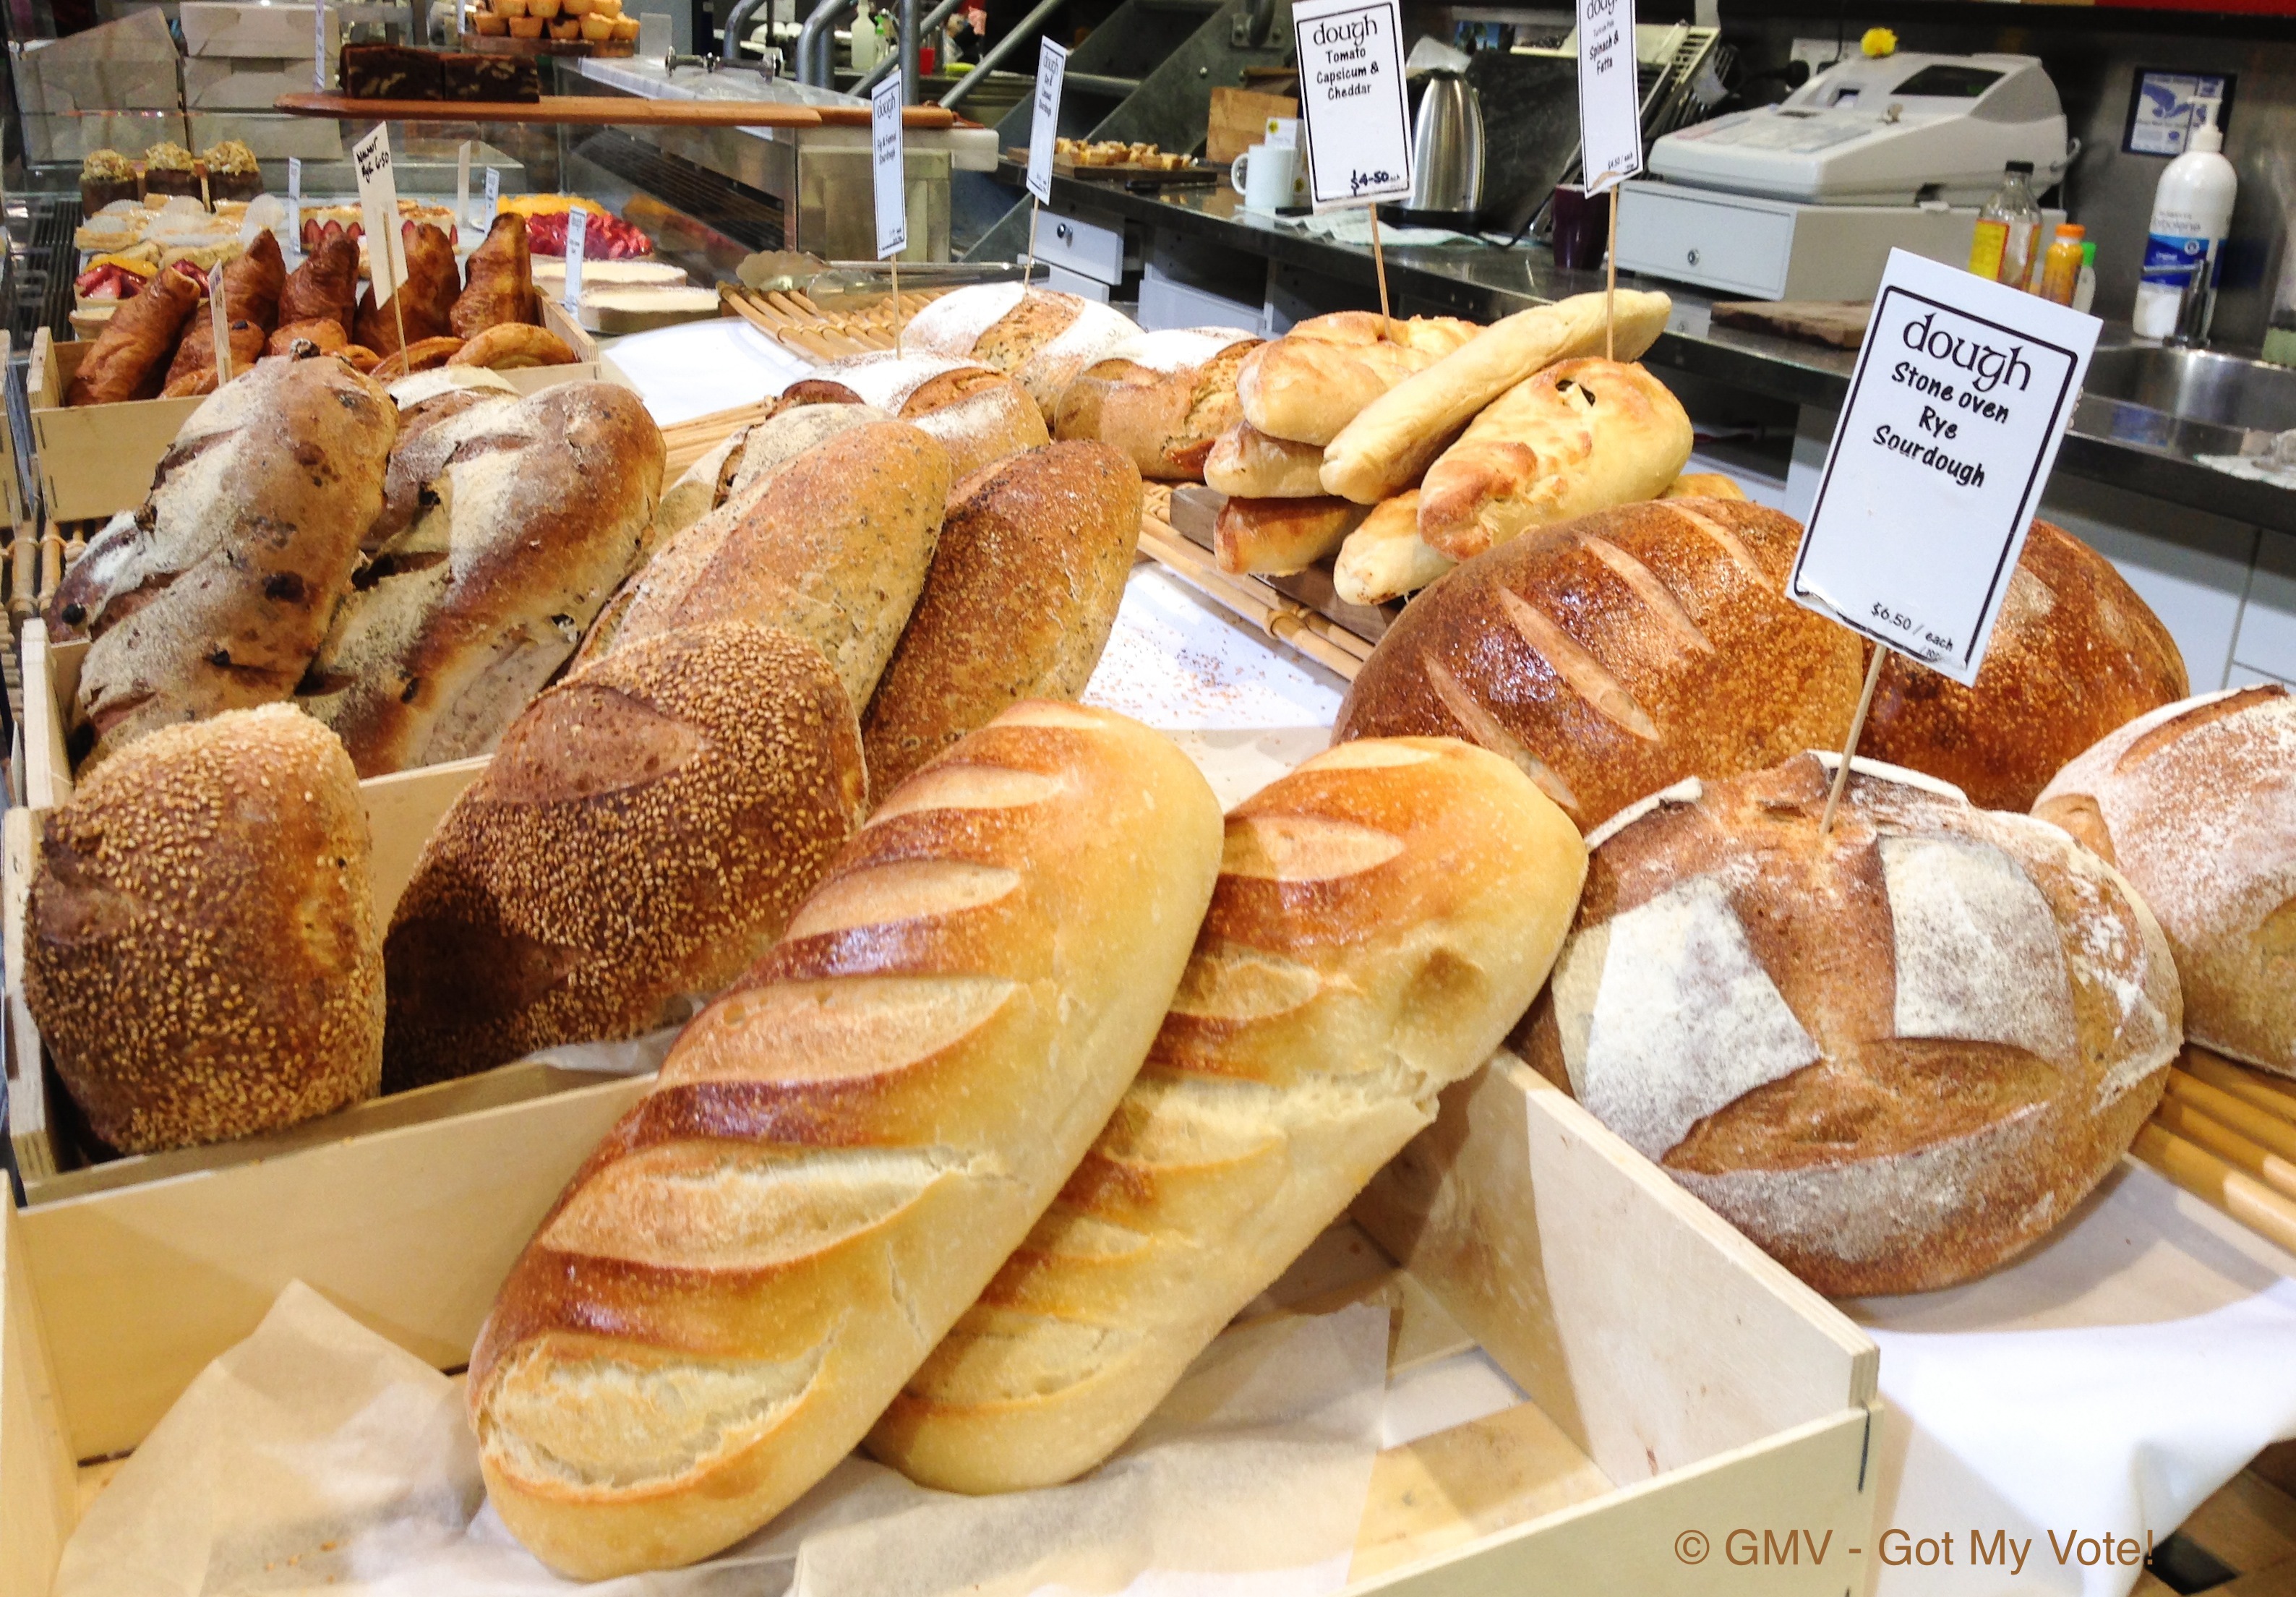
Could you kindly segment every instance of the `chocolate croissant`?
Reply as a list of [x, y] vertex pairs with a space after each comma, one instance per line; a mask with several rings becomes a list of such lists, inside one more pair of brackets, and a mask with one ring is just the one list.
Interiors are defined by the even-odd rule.
[[357, 301], [358, 253], [357, 243], [337, 227], [323, 239], [283, 284], [278, 305], [277, 325], [323, 318], [337, 321], [348, 340], [352, 332]]
[[466, 286], [454, 303], [450, 317], [453, 332], [467, 340], [489, 328], [506, 323], [537, 323], [539, 319], [532, 278], [530, 255], [524, 217], [506, 211], [496, 217], [485, 240], [469, 258]]
[[[402, 227], [407, 279], [389, 299], [377, 306], [373, 283], [361, 296], [354, 325], [354, 340], [387, 356], [401, 348], [402, 319], [405, 345], [452, 334], [451, 315], [461, 288], [452, 242], [443, 230], [428, 225], [410, 222]], [[370, 258], [377, 245], [370, 240]]]
[[168, 359], [201, 299], [200, 288], [184, 274], [166, 268], [156, 274], [135, 296], [120, 305], [85, 359], [69, 388], [66, 404], [77, 406], [158, 397]]

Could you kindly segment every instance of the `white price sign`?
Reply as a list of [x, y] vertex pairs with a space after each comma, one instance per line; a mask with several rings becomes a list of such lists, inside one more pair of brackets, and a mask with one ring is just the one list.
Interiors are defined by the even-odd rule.
[[455, 220], [458, 227], [470, 223], [470, 170], [471, 145], [469, 141], [462, 141], [458, 146], [456, 188]]
[[1407, 197], [1412, 186], [1411, 143], [1406, 97], [1397, 0], [1302, 0], [1293, 7], [1300, 87], [1300, 115], [1307, 127], [1310, 197], [1317, 211]]
[[316, 92], [325, 93], [331, 88], [327, 80], [326, 10], [324, 3], [314, 3], [315, 49], [314, 85]]
[[877, 248], [876, 258], [882, 260], [903, 253], [907, 247], [903, 138], [904, 73], [898, 67], [872, 91], [872, 160]]
[[382, 124], [354, 146], [353, 154], [374, 298], [378, 307], [387, 304], [390, 296], [406, 279], [406, 270], [387, 124]]
[[500, 175], [497, 169], [489, 168], [485, 171], [484, 188], [485, 223], [490, 227], [493, 220], [499, 213]]
[[1578, 82], [1584, 191], [1590, 194], [1603, 192], [1643, 171], [1643, 155], [1634, 0], [1577, 0]]
[[302, 184], [301, 163], [300, 159], [290, 157], [287, 161], [289, 193], [287, 205], [289, 237], [295, 242], [296, 248], [300, 249]]
[[1049, 204], [1058, 121], [1068, 51], [1049, 38], [1041, 38], [1034, 102], [1026, 188], [1040, 204]]
[[1903, 250], [1892, 250], [1788, 587], [1790, 597], [1967, 685], [1973, 682], [2102, 326], [2097, 319]]
[[570, 311], [578, 312], [581, 296], [581, 281], [586, 256], [587, 220], [588, 212], [578, 205], [569, 209], [564, 262], [565, 266], [562, 301]]

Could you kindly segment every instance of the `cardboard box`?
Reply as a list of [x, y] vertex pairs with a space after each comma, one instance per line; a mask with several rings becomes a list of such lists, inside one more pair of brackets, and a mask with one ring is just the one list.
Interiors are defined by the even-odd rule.
[[282, 94], [312, 92], [313, 69], [308, 56], [299, 61], [250, 57], [190, 57], [183, 64], [187, 104], [192, 110], [270, 111]]
[[342, 124], [332, 119], [309, 118], [248, 111], [202, 111], [191, 112], [194, 148], [202, 150], [227, 139], [246, 143], [259, 160], [278, 162], [292, 157], [308, 161], [339, 160], [346, 158], [347, 146], [342, 136]]
[[[303, 89], [310, 88], [309, 72], [314, 53], [314, 7], [309, 4], [265, 4], [222, 3], [218, 0], [183, 0], [178, 15], [188, 57], [239, 57], [299, 60], [304, 65]], [[340, 50], [340, 8], [329, 6], [325, 20], [327, 49], [331, 58]]]

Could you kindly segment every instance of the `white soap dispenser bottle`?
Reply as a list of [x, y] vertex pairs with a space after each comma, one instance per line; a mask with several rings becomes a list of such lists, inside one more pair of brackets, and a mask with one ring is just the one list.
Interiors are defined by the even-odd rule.
[[2132, 320], [2135, 332], [2141, 337], [2205, 339], [2213, 309], [2213, 288], [2237, 192], [2236, 169], [2222, 153], [2223, 135], [2204, 108], [2189, 132], [2186, 150], [2169, 163], [2158, 183]]

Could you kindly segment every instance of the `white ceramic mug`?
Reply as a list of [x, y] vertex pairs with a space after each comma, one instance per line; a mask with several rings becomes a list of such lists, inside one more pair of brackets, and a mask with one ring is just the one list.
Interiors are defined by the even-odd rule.
[[1231, 164], [1231, 184], [1242, 197], [1246, 209], [1272, 213], [1292, 203], [1298, 159], [1297, 150], [1262, 143], [1250, 146]]

